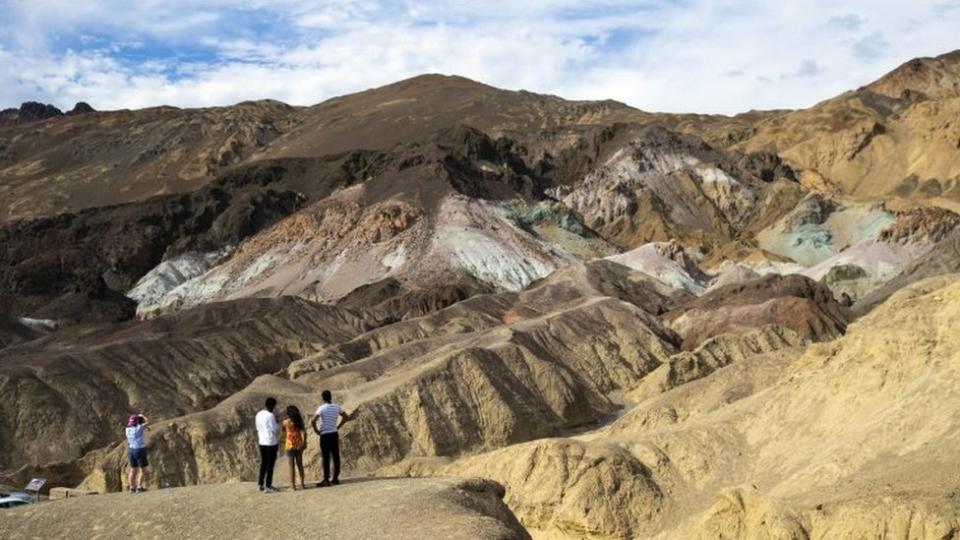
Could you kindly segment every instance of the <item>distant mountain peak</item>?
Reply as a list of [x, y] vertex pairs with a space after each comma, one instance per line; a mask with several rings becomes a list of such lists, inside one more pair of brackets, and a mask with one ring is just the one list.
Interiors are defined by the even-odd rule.
[[[66, 114], [54, 105], [35, 101], [23, 102], [18, 108], [10, 108], [0, 111], [0, 125], [8, 124], [19, 124], [44, 120], [63, 116]], [[96, 111], [88, 103], [80, 101], [76, 103], [73, 109], [66, 113], [67, 117]]]
[[929, 99], [947, 99], [960, 96], [960, 49], [935, 57], [922, 57], [912, 59], [902, 64], [873, 83], [865, 87], [866, 90], [891, 97], [911, 101], [921, 101]]

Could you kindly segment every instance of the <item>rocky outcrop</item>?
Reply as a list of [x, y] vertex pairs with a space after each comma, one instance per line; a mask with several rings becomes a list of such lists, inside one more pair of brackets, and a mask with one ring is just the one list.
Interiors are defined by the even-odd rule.
[[[955, 51], [935, 58], [923, 58], [911, 60], [872, 84], [822, 102], [808, 109], [768, 114], [738, 132], [744, 136], [732, 138], [719, 136], [710, 139], [728, 149], [745, 152], [774, 151], [797, 171], [813, 171], [807, 176], [825, 179], [830, 189], [860, 198], [896, 200], [919, 204], [954, 207], [960, 196], [955, 180], [960, 172], [954, 157], [960, 134], [957, 124], [946, 119], [956, 116], [960, 103], [957, 98], [960, 84], [960, 57]], [[729, 130], [695, 124], [686, 128], [695, 133], [718, 131], [725, 135]]]
[[401, 282], [395, 278], [389, 277], [376, 282], [358, 287], [337, 301], [338, 305], [356, 309], [382, 323], [400, 321], [411, 318], [417, 318], [457, 303], [475, 295], [493, 292], [492, 288], [467, 275], [451, 283], [424, 290], [405, 290]]
[[525, 527], [533, 531], [566, 538], [628, 538], [644, 536], [662, 520], [669, 504], [665, 494], [653, 480], [651, 471], [629, 451], [612, 444], [590, 444], [571, 439], [546, 439], [518, 445], [449, 463], [426, 460], [412, 460], [378, 471], [383, 475], [425, 476], [440, 475], [469, 476], [475, 473], [495, 480], [506, 487], [506, 501]]
[[34, 122], [62, 116], [63, 112], [53, 105], [30, 101], [21, 103], [20, 108], [11, 108], [0, 111], [0, 126], [7, 124], [20, 124]]
[[952, 211], [939, 208], [920, 208], [909, 211], [899, 213], [895, 222], [881, 232], [878, 238], [882, 241], [901, 244], [935, 243], [940, 241], [956, 229], [960, 223], [960, 216]]
[[867, 313], [899, 290], [923, 279], [951, 273], [960, 272], [960, 231], [955, 231], [937, 244], [926, 254], [911, 263], [898, 275], [882, 286], [861, 299], [854, 307], [854, 312], [859, 315]]
[[832, 267], [819, 282], [831, 290], [836, 298], [846, 307], [852, 306], [856, 299], [861, 298], [876, 286], [875, 282], [862, 267], [852, 264], [842, 264]]
[[913, 102], [925, 100], [936, 100], [960, 97], [960, 51], [955, 51], [936, 57], [928, 57], [909, 60], [881, 78], [867, 86], [866, 90], [891, 97]]
[[[758, 232], [756, 238], [758, 245], [765, 250], [790, 259], [806, 267], [814, 267], [837, 256], [851, 246], [863, 241], [875, 239], [879, 233], [895, 222], [896, 217], [878, 205], [842, 204], [832, 198], [819, 194], [810, 194], [779, 220], [770, 226]], [[817, 275], [815, 279], [823, 276]]]
[[677, 241], [670, 241], [645, 244], [632, 250], [606, 258], [606, 260], [623, 265], [631, 269], [648, 275], [662, 283], [666, 286], [685, 291], [695, 295], [703, 294], [706, 290], [711, 277], [702, 271], [695, 260], [690, 256]]
[[76, 103], [72, 109], [65, 114], [70, 115], [74, 115], [85, 114], [95, 112], [95, 110], [92, 106], [85, 102], [81, 101]]
[[893, 222], [878, 232], [875, 227], [861, 221], [852, 223], [855, 227], [874, 229], [866, 237], [842, 249], [834, 255], [802, 271], [803, 275], [819, 280], [830, 288], [838, 298], [844, 296], [854, 302], [864, 297], [891, 279], [932, 249], [935, 244], [956, 228], [960, 221], [954, 212], [941, 209], [924, 208], [899, 212]]
[[702, 343], [694, 350], [681, 352], [673, 356], [644, 379], [639, 386], [630, 392], [631, 398], [638, 400], [656, 395], [707, 376], [717, 370], [735, 362], [739, 362], [751, 357], [791, 348], [799, 348], [807, 345], [808, 341], [796, 332], [777, 325], [768, 325], [740, 334], [723, 334], [710, 338]]
[[659, 128], [649, 128], [641, 131], [603, 162], [576, 186], [559, 188], [554, 194], [583, 216], [585, 224], [605, 238], [624, 248], [631, 248], [652, 241], [666, 241], [672, 238], [701, 241], [715, 244], [730, 240], [735, 232], [745, 227], [756, 213], [755, 203], [766, 189], [766, 182], [754, 176], [750, 170], [739, 167], [731, 158], [691, 136], [684, 136]]
[[777, 324], [813, 341], [830, 340], [843, 334], [852, 317], [848, 309], [839, 304], [828, 289], [808, 278], [796, 275], [781, 276], [771, 275], [752, 281], [720, 287], [665, 314], [664, 319], [671, 328], [683, 337], [683, 349], [691, 350], [710, 337], [731, 332], [742, 332], [770, 324]]
[[903, 536], [907, 537], [950, 538], [960, 526], [960, 514], [950, 497], [914, 497], [904, 496], [861, 499], [830, 504], [819, 504], [814, 507], [796, 506], [775, 498], [763, 495], [753, 486], [742, 486], [725, 490], [708, 510], [692, 518], [679, 527], [654, 537], [664, 539], [680, 537], [698, 539], [718, 538], [771, 537], [793, 540], [823, 539], [836, 537]]

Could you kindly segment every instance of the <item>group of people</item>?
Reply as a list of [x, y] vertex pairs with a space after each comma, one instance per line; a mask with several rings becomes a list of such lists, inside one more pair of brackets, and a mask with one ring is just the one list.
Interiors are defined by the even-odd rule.
[[[257, 413], [255, 419], [260, 455], [258, 490], [267, 493], [280, 491], [273, 486], [273, 473], [279, 451], [281, 436], [288, 460], [291, 488], [297, 490], [296, 476], [299, 472], [300, 489], [305, 489], [305, 477], [302, 457], [308, 441], [306, 425], [299, 409], [293, 405], [287, 406], [285, 418], [280, 423], [274, 411], [277, 405], [277, 399], [270, 397], [265, 400], [265, 408]], [[346, 412], [341, 405], [333, 403], [331, 391], [325, 390], [320, 394], [323, 402], [317, 409], [309, 425], [318, 436], [322, 462], [323, 480], [317, 483], [317, 488], [340, 484], [340, 467], [339, 427], [356, 416]], [[129, 491], [136, 494], [145, 490], [149, 465], [147, 453], [146, 431], [149, 421], [144, 414], [133, 414], [128, 417], [125, 433], [128, 444], [128, 454], [130, 466], [128, 479]]]
[[[297, 490], [296, 475], [299, 471], [301, 489], [305, 489], [305, 478], [302, 457], [308, 441], [306, 427], [302, 414], [296, 406], [290, 404], [286, 409], [286, 418], [279, 423], [274, 412], [277, 402], [274, 397], [266, 398], [264, 409], [257, 413], [255, 422], [257, 430], [261, 461], [258, 478], [258, 489], [263, 492], [273, 492], [278, 491], [273, 485], [273, 471], [279, 450], [279, 440], [282, 435], [289, 465], [290, 483], [292, 489]], [[319, 435], [319, 441], [323, 473], [323, 480], [317, 483], [317, 487], [325, 487], [339, 484], [340, 468], [339, 428], [354, 417], [343, 409], [341, 405], [333, 403], [331, 391], [325, 389], [321, 395], [323, 402], [317, 409], [310, 423], [312, 430]], [[333, 473], [331, 478], [331, 461]]]

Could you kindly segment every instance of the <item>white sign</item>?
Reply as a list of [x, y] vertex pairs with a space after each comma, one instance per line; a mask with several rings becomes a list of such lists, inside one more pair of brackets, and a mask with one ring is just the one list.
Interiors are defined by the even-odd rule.
[[46, 482], [46, 479], [42, 478], [33, 478], [27, 485], [24, 489], [26, 491], [39, 492], [40, 490]]

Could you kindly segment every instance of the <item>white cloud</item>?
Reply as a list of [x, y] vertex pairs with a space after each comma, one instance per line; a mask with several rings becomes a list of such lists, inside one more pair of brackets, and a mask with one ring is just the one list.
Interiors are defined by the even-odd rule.
[[830, 17], [827, 22], [828, 25], [837, 27], [852, 31], [855, 31], [861, 28], [866, 22], [861, 16], [853, 13], [849, 13], [841, 15], [835, 15]]
[[801, 107], [869, 82], [911, 57], [944, 53], [956, 46], [955, 29], [960, 26], [960, 9], [949, 9], [957, 2], [889, 0], [767, 2], [726, 0], [650, 1], [641, 5], [627, 0], [542, 0], [453, 3], [339, 0], [256, 2], [217, 0], [198, 4], [181, 0], [77, 2], [38, 0], [9, 2], [9, 18], [0, 27], [0, 105], [9, 106], [30, 99], [52, 102], [65, 109], [80, 99], [102, 109], [160, 105], [199, 106], [228, 104], [247, 99], [271, 98], [303, 105], [426, 72], [456, 73], [501, 87], [551, 93], [571, 98], [617, 99], [648, 110], [734, 113], [752, 108]]
[[881, 57], [886, 50], [890, 47], [890, 44], [881, 32], [877, 32], [859, 39], [854, 43], [853, 48], [854, 54], [861, 59], [869, 61]]

